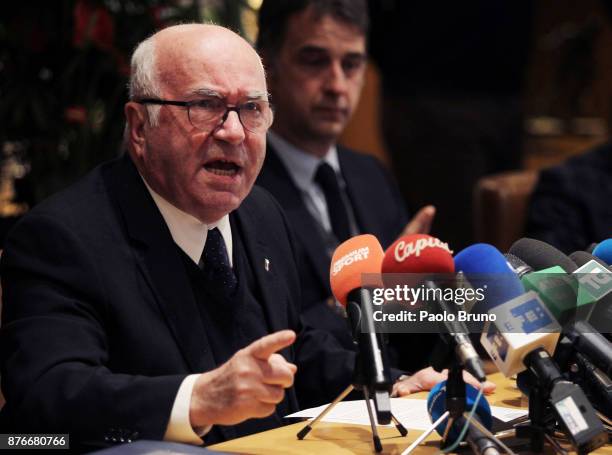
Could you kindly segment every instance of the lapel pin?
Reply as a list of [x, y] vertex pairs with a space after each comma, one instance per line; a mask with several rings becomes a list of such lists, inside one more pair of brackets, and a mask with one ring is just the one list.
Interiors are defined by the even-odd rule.
[[264, 258], [264, 267], [267, 272], [271, 271], [270, 270], [270, 262], [268, 258]]

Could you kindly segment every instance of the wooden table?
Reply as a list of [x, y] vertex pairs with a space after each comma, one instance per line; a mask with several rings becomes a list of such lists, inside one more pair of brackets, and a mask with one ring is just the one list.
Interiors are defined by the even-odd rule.
[[[297, 440], [296, 434], [306, 423], [298, 423], [210, 446], [211, 449], [234, 453], [249, 454], [283, 455], [288, 454], [315, 454], [319, 455], [336, 454], [355, 454], [374, 455], [370, 426], [329, 423], [324, 422], [319, 424], [302, 440]], [[521, 395], [514, 382], [505, 378], [500, 373], [489, 375], [489, 379], [497, 384], [497, 389], [494, 394], [486, 397], [491, 405], [510, 407], [526, 407], [527, 401]], [[422, 432], [418, 430], [409, 429], [409, 434], [405, 437], [401, 437], [395, 428], [378, 427], [383, 447], [383, 454], [401, 454]], [[417, 449], [414, 454], [438, 453], [438, 442], [441, 438], [434, 432]], [[608, 445], [595, 453], [612, 454], [612, 446]], [[426, 399], [428, 393], [422, 392], [409, 397]]]

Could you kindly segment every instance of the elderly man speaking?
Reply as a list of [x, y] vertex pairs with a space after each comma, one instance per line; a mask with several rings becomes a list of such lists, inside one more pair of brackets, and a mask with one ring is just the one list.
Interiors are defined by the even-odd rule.
[[[293, 385], [297, 359], [304, 367], [302, 381], [330, 391], [330, 395], [350, 382], [351, 359], [343, 350], [328, 349], [325, 337], [301, 328], [296, 305], [300, 294], [293, 249], [281, 211], [269, 195], [252, 187], [265, 156], [265, 135], [272, 121], [263, 68], [255, 50], [237, 34], [217, 26], [192, 24], [167, 28], [140, 44], [133, 55], [130, 100], [126, 105], [128, 153], [94, 170], [80, 182], [36, 207], [20, 222], [8, 239], [2, 262], [4, 305], [2, 336], [2, 386], [7, 402], [2, 412], [3, 430], [24, 433], [70, 433], [72, 446], [99, 446], [141, 438], [200, 443], [214, 442], [280, 425], [282, 416], [298, 408]], [[321, 369], [307, 366], [321, 361]]]
[[295, 253], [283, 213], [270, 195], [252, 185], [264, 160], [266, 133], [273, 120], [261, 60], [248, 43], [232, 32], [219, 26], [193, 24], [167, 28], [140, 44], [133, 55], [129, 102], [125, 106], [127, 154], [94, 170], [80, 182], [39, 205], [20, 221], [8, 238], [2, 260], [3, 320], [0, 342], [2, 388], [7, 401], [0, 415], [1, 433], [69, 433], [71, 448], [80, 450], [143, 438], [202, 444], [216, 442], [281, 425], [281, 417], [297, 409], [300, 390], [319, 391], [321, 400], [330, 400], [350, 383], [355, 355], [340, 348], [330, 336], [301, 325], [299, 315], [300, 288]]

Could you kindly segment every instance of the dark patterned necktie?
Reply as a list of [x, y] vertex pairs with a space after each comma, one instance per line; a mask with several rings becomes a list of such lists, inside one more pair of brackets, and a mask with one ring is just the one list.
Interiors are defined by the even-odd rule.
[[231, 296], [236, 291], [238, 283], [236, 276], [230, 264], [228, 255], [224, 240], [218, 228], [215, 228], [208, 231], [207, 237], [201, 260], [201, 264], [206, 280], [212, 288], [217, 291], [221, 291], [224, 296]]
[[342, 199], [336, 174], [332, 167], [327, 162], [322, 162], [319, 166], [315, 175], [315, 180], [320, 186], [323, 191], [327, 204], [328, 213], [333, 231], [338, 241], [342, 242], [350, 237], [350, 226], [346, 207]]

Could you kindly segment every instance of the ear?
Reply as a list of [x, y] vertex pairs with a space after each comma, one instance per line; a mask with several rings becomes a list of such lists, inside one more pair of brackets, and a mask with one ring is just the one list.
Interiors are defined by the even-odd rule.
[[145, 151], [145, 129], [148, 118], [146, 112], [146, 108], [142, 105], [131, 101], [125, 104], [124, 111], [127, 123], [127, 131], [126, 138], [129, 151], [133, 154], [134, 158], [142, 158]]

